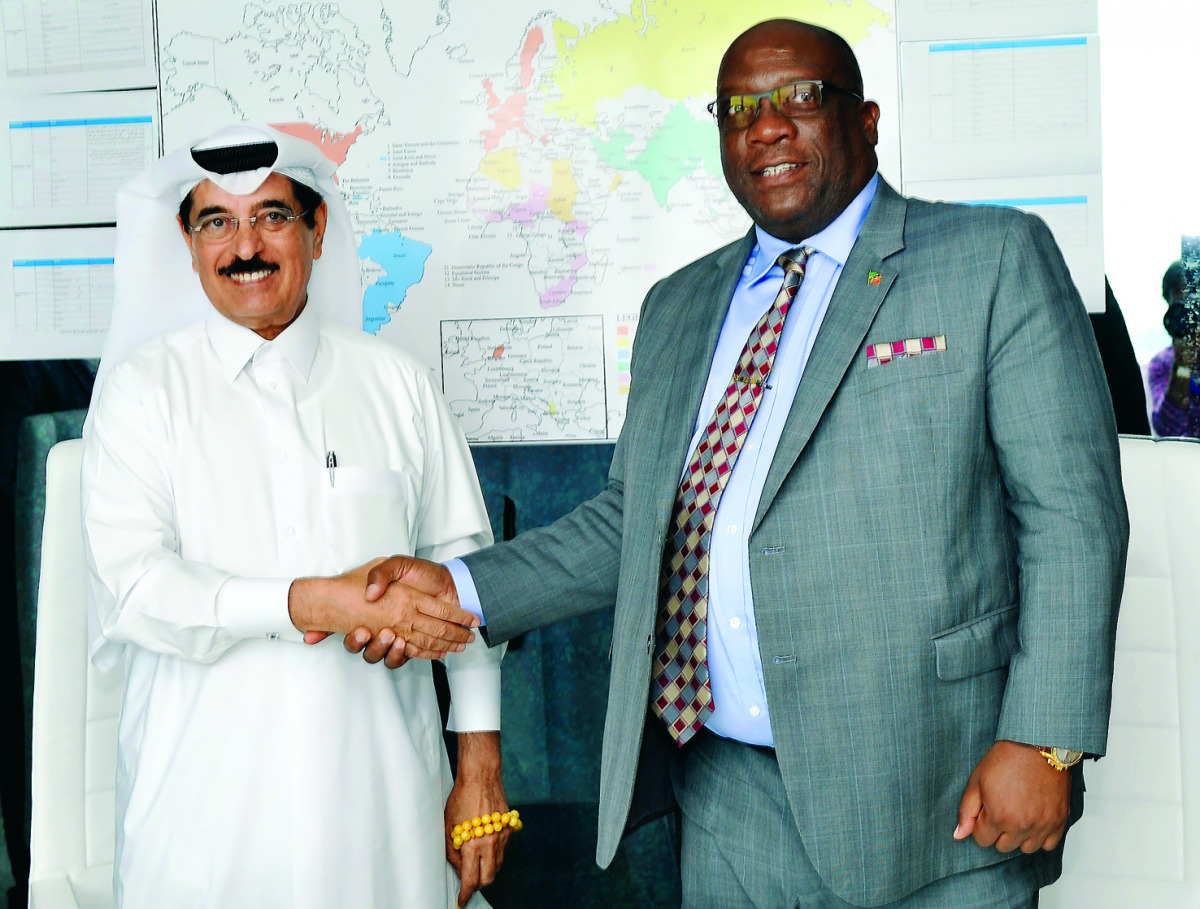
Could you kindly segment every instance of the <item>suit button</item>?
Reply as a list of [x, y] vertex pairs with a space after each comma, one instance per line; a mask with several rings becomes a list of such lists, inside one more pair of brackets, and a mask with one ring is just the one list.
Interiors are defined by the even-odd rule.
[[648, 654], [652, 653], [653, 647], [653, 635], [648, 635], [646, 645], [647, 652]]

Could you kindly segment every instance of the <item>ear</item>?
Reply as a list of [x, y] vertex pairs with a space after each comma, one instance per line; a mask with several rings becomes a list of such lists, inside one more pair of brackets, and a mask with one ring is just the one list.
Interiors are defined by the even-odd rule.
[[876, 146], [878, 142], [877, 124], [880, 114], [879, 105], [874, 101], [868, 100], [861, 103], [860, 108], [860, 116], [865, 133], [871, 146]]
[[314, 260], [320, 258], [322, 251], [322, 246], [323, 238], [327, 222], [328, 210], [326, 203], [323, 200], [314, 212], [315, 223], [312, 255]]
[[196, 241], [195, 236], [184, 224], [177, 214], [176, 219], [184, 239], [188, 246], [192, 261], [193, 270], [199, 273], [199, 264], [197, 258]]

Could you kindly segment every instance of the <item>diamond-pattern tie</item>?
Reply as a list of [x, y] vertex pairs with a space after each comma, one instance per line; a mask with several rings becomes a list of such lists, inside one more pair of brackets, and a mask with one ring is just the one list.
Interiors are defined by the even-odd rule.
[[676, 500], [674, 518], [664, 556], [650, 704], [680, 746], [688, 742], [714, 710], [708, 672], [706, 639], [709, 554], [712, 528], [719, 500], [755, 415], [772, 366], [786, 314], [802, 280], [811, 248], [789, 250], [777, 260], [785, 271], [783, 284], [773, 303], [751, 331], [724, 396], [717, 405], [685, 471]]

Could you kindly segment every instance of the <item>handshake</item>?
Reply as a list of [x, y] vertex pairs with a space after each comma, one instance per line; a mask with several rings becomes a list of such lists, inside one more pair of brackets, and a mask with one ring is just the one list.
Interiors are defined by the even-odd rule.
[[443, 565], [406, 555], [374, 560], [336, 577], [297, 578], [291, 585], [288, 599], [289, 615], [294, 625], [305, 634], [305, 643], [315, 644], [331, 634], [344, 634], [344, 645], [351, 653], [362, 653], [368, 663], [383, 661], [389, 669], [399, 668], [411, 658], [440, 659], [448, 652], [460, 652], [476, 637], [470, 629], [479, 626], [478, 617], [460, 608], [457, 592], [449, 571]]

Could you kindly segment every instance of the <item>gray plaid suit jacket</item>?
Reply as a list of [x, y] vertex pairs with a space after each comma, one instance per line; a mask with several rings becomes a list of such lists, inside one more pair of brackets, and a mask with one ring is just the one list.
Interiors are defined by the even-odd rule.
[[[1053, 238], [1041, 220], [1014, 210], [929, 203], [902, 197], [882, 181], [821, 326], [762, 495], [748, 550], [759, 643], [779, 764], [794, 817], [817, 871], [839, 896], [861, 906], [893, 901], [937, 878], [1007, 858], [951, 837], [966, 777], [997, 738], [1105, 752], [1116, 623], [1128, 530], [1111, 405], [1086, 314]], [[644, 733], [661, 559], [675, 494], [721, 322], [754, 239], [751, 234], [658, 282], [645, 299], [635, 344], [628, 410], [605, 491], [553, 525], [467, 557], [493, 642], [591, 609], [615, 609], [609, 697], [604, 738], [597, 859], [607, 866], [629, 818], [636, 780], [659, 781], [652, 738]], [[867, 345], [944, 334], [947, 350], [869, 367]], [[1058, 855], [1043, 853], [1048, 878], [1057, 877]]]

